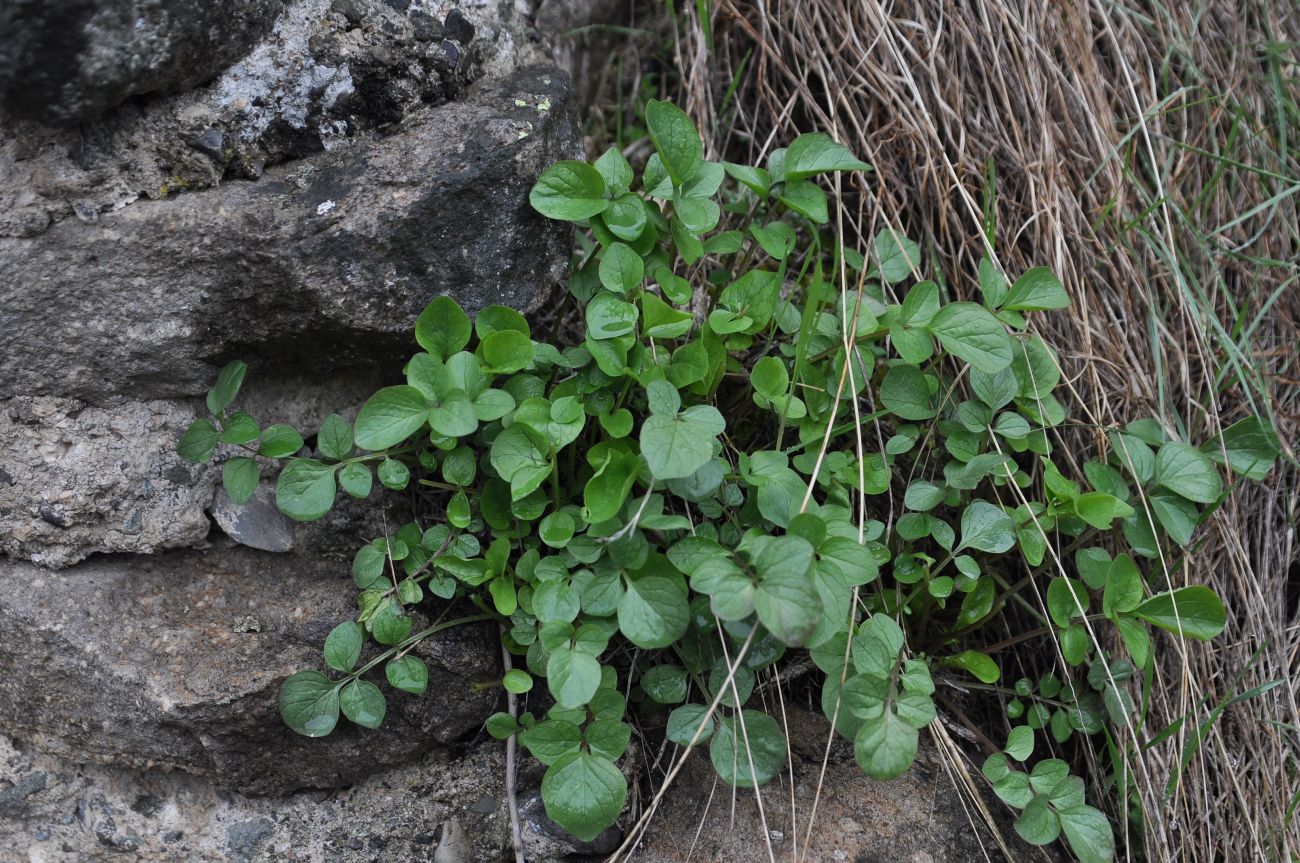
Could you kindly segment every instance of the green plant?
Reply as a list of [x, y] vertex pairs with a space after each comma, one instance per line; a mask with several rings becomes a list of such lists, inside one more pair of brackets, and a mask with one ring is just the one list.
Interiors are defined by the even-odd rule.
[[[1082, 465], [1087, 484], [1068, 478], [1053, 459], [1051, 430], [1067, 418], [1053, 392], [1062, 377], [1054, 351], [1028, 329], [1027, 315], [1067, 306], [1066, 291], [1046, 268], [1031, 269], [1011, 283], [986, 259], [977, 273], [984, 303], [948, 301], [942, 279], [917, 281], [894, 303], [895, 291], [923, 268], [919, 245], [886, 229], [866, 255], [837, 247], [827, 230], [828, 201], [816, 175], [868, 168], [824, 134], [802, 135], [760, 168], [706, 161], [691, 120], [671, 103], [651, 102], [644, 113], [655, 148], [640, 177], [616, 149], [589, 163], [565, 161], [545, 170], [530, 196], [544, 216], [580, 223], [595, 241], [575, 264], [566, 300], [581, 333], [562, 346], [536, 339], [518, 312], [490, 306], [472, 320], [449, 298], [436, 298], [419, 317], [405, 383], [377, 391], [351, 425], [334, 415], [320, 429], [310, 458], [297, 431], [229, 411], [245, 372], [241, 362], [225, 367], [207, 400], [214, 419], [198, 419], [179, 443], [185, 457], [206, 462], [221, 442], [247, 450], [223, 464], [229, 495], [242, 503], [257, 486], [256, 456], [288, 459], [275, 487], [278, 506], [296, 520], [320, 518], [342, 490], [367, 498], [375, 476], [389, 489], [417, 483], [447, 495], [441, 521], [408, 525], [359, 549], [353, 565], [360, 614], [329, 634], [323, 658], [342, 678], [305, 670], [284, 681], [280, 703], [285, 722], [303, 735], [328, 735], [342, 715], [371, 729], [383, 722], [386, 696], [365, 676], [382, 666], [392, 688], [421, 693], [428, 674], [410, 648], [438, 629], [464, 620], [495, 619], [527, 669], [510, 670], [501, 685], [523, 693], [541, 676], [554, 703], [543, 716], [494, 714], [488, 732], [518, 739], [547, 769], [541, 792], [551, 819], [589, 840], [618, 818], [628, 787], [616, 763], [630, 744], [625, 691], [648, 713], [666, 710], [666, 737], [681, 745], [706, 744], [720, 776], [737, 787], [766, 783], [782, 770], [788, 745], [778, 722], [750, 705], [756, 674], [803, 648], [825, 674], [821, 704], [867, 774], [888, 779], [906, 771], [935, 712], [933, 674], [969, 676], [1000, 693], [1001, 670], [981, 629], [1014, 602], [1056, 639], [1069, 678], [1017, 683], [1007, 716], [1024, 722], [983, 768], [996, 793], [1022, 811], [1016, 829], [1031, 843], [1064, 837], [1083, 860], [1109, 859], [1114, 844], [1108, 818], [1084, 801], [1086, 784], [1056, 758], [1018, 772], [1041, 734], [1057, 741], [1125, 726], [1134, 716], [1125, 681], [1151, 666], [1151, 627], [1208, 639], [1224, 628], [1225, 608], [1208, 589], [1149, 583], [1138, 560], [1175, 554], [1225, 493], [1217, 462], [1247, 476], [1262, 476], [1275, 451], [1261, 424], [1249, 419], [1196, 449], [1148, 419], [1108, 432], [1109, 453]], [[475, 614], [414, 632], [412, 609], [428, 597], [472, 603]], [[1128, 659], [1101, 652], [1100, 627], [1115, 626]], [[1129, 552], [1105, 551], [1123, 537]], [[361, 665], [367, 639], [378, 646]]]

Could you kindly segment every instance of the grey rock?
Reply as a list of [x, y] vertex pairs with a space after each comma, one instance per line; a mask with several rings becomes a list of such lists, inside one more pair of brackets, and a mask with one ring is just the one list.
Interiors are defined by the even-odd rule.
[[[221, 544], [207, 552], [176, 552], [143, 559], [97, 558], [56, 574], [25, 563], [0, 563], [0, 666], [9, 670], [0, 679], [0, 726], [10, 735], [67, 758], [128, 767], [180, 769], [246, 794], [282, 793], [297, 788], [338, 787], [478, 732], [496, 705], [496, 692], [471, 685], [500, 675], [495, 628], [488, 625], [456, 626], [427, 641], [420, 653], [431, 670], [428, 691], [419, 697], [394, 692], [384, 726], [373, 732], [344, 723], [326, 739], [308, 739], [285, 728], [276, 709], [279, 684], [290, 672], [321, 667], [320, 648], [332, 627], [356, 614], [347, 566], [271, 555]], [[130, 842], [130, 836], [104, 827], [103, 834]], [[251, 615], [258, 627], [233, 625]]]
[[[434, 863], [440, 823], [458, 821], [467, 845], [463, 859], [482, 863], [501, 860], [509, 844], [509, 819], [503, 808], [487, 813], [474, 813], [469, 806], [486, 791], [503, 798], [504, 745], [492, 739], [461, 754], [437, 749], [367, 778], [346, 790], [297, 792], [275, 797], [254, 797], [223, 789], [188, 773], [116, 768], [65, 761], [0, 735], [0, 786], [30, 786], [32, 776], [44, 776], [42, 791], [28, 796], [26, 808], [0, 817], [0, 861], [134, 861], [138, 863], [227, 863], [231, 861], [334, 861], [350, 863]], [[114, 832], [107, 836], [137, 843], [136, 851], [122, 854], [101, 843], [95, 829], [105, 814], [114, 820]], [[136, 811], [132, 803], [144, 794], [161, 802], [153, 816]], [[529, 858], [530, 863], [551, 863], [555, 858]], [[364, 840], [361, 850], [351, 849], [353, 840]], [[75, 817], [80, 812], [92, 817], [86, 822]]]
[[61, 124], [90, 119], [132, 96], [181, 90], [203, 83], [242, 55], [266, 33], [282, 5], [282, 0], [228, 0], [222, 3], [171, 3], [160, 0], [9, 0], [0, 6], [0, 107], [16, 116]]
[[0, 512], [0, 551], [50, 566], [66, 566], [94, 552], [145, 552], [203, 541], [210, 527], [203, 511], [212, 498], [215, 474], [185, 462], [176, 452], [176, 439], [193, 418], [193, 408], [169, 401], [123, 401], [100, 408], [67, 398], [16, 397], [0, 402]]
[[[423, 0], [404, 14], [380, 0], [290, 0], [269, 31], [252, 48], [241, 42], [237, 60], [208, 85], [172, 95], [126, 102], [102, 117], [67, 130], [12, 118], [0, 123], [0, 236], [30, 236], [73, 213], [73, 200], [98, 212], [111, 212], [143, 199], [155, 200], [211, 187], [232, 178], [256, 179], [269, 166], [301, 158], [359, 136], [393, 131], [412, 110], [461, 98], [467, 86], [482, 77], [501, 78], [519, 66], [542, 59], [528, 34], [529, 3], [505, 4], [476, 0], [462, 2], [461, 31], [474, 33], [451, 59], [429, 27], [447, 14], [454, 0]], [[5, 11], [48, 8], [50, 16], [71, 9], [147, 7], [158, 15], [141, 18], [146, 28], [160, 15], [188, 18], [216, 15], [227, 25], [243, 10], [281, 5], [284, 0], [239, 0], [233, 3], [168, 3], [163, 0], [7, 0], [0, 8], [0, 45], [6, 44]], [[103, 63], [129, 65], [149, 58], [113, 55], [114, 44], [105, 43]], [[226, 53], [224, 45], [206, 53], [219, 61]], [[36, 43], [14, 39], [20, 53]], [[65, 111], [56, 101], [48, 110]]]
[[222, 487], [218, 489], [210, 513], [217, 524], [226, 535], [242, 545], [269, 552], [282, 553], [292, 551], [294, 547], [294, 529], [292, 521], [280, 512], [275, 503], [274, 486], [262, 482], [249, 500], [242, 505], [236, 504]]
[[413, 110], [399, 131], [378, 139], [356, 139], [301, 161], [270, 170], [258, 182], [230, 182], [210, 191], [137, 204], [102, 216], [93, 226], [66, 219], [34, 238], [0, 238], [0, 262], [7, 270], [0, 292], [0, 396], [54, 393], [97, 401], [117, 392], [143, 399], [195, 395], [209, 387], [219, 361], [256, 350], [286, 366], [309, 367], [323, 356], [336, 363], [362, 362], [389, 349], [409, 350], [409, 329], [422, 306], [438, 294], [452, 294], [471, 310], [496, 302], [530, 309], [559, 274], [568, 256], [571, 234], [565, 225], [541, 219], [528, 205], [528, 191], [544, 166], [580, 151], [566, 76], [549, 67], [530, 67], [480, 89], [467, 101]]
[[23, 777], [8, 788], [0, 790], [0, 815], [8, 817], [22, 811], [27, 806], [27, 798], [45, 789], [47, 782], [47, 774], [42, 770]]

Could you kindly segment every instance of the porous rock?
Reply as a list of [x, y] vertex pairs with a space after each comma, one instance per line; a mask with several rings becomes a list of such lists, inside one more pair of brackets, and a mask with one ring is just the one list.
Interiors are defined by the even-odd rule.
[[91, 119], [132, 96], [180, 90], [202, 83], [243, 55], [270, 27], [284, 0], [227, 0], [217, 3], [152, 0], [8, 0], [0, 6], [0, 107], [15, 116], [59, 124]]
[[261, 346], [300, 368], [317, 356], [363, 360], [388, 350], [407, 350], [409, 330], [420, 309], [436, 295], [451, 294], [471, 310], [496, 302], [529, 309], [564, 266], [570, 233], [530, 210], [527, 193], [544, 166], [574, 151], [576, 140], [566, 77], [552, 67], [529, 67], [478, 91], [470, 100], [417, 109], [398, 131], [384, 137], [355, 139], [333, 150], [268, 171], [258, 182], [231, 181], [209, 191], [132, 205], [88, 224], [67, 219], [34, 238], [0, 238], [0, 261], [8, 271], [0, 289], [0, 397], [52, 393], [96, 401], [114, 393], [141, 399], [196, 395], [212, 383], [216, 360]]
[[210, 528], [203, 511], [212, 497], [216, 476], [185, 461], [176, 453], [176, 439], [194, 415], [190, 406], [168, 401], [133, 401], [100, 407], [65, 398], [19, 396], [0, 402], [0, 550], [10, 555], [25, 557], [48, 566], [65, 566], [97, 551], [126, 551], [142, 553], [202, 541]]
[[455, 626], [429, 639], [420, 650], [430, 669], [428, 692], [420, 696], [392, 693], [386, 719], [379, 730], [365, 730], [341, 720], [335, 732], [322, 740], [298, 736], [278, 716], [277, 695], [280, 682], [292, 672], [323, 666], [319, 653], [327, 633], [339, 622], [356, 615], [348, 567], [289, 558], [221, 544], [206, 552], [186, 551], [147, 557], [100, 557], [57, 573], [22, 562], [0, 562], [0, 668], [0, 725], [7, 734], [64, 757], [126, 767], [179, 769], [247, 794], [281, 793], [299, 788], [338, 787], [477, 733], [496, 705], [497, 691], [472, 686], [500, 675], [496, 630], [486, 625]]
[[[491, 739], [460, 754], [437, 749], [341, 790], [299, 792], [277, 797], [255, 797], [223, 789], [190, 774], [152, 770], [140, 771], [63, 761], [22, 742], [0, 737], [0, 790], [0, 808], [9, 797], [21, 802], [0, 810], [0, 863], [76, 863], [120, 860], [141, 863], [265, 863], [287, 861], [346, 863], [442, 863], [440, 824], [460, 824], [461, 860], [488, 863], [500, 861], [509, 845], [509, 817], [504, 801], [504, 745]], [[489, 793], [498, 803], [487, 810], [474, 805]], [[529, 857], [530, 863], [550, 863], [555, 857]]]

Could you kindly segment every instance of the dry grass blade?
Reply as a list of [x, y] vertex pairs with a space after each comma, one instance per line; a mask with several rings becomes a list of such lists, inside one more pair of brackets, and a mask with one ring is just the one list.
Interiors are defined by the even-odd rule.
[[1212, 585], [1230, 608], [1229, 629], [1214, 644], [1159, 642], [1158, 668], [1144, 723], [1129, 742], [1133, 775], [1126, 780], [1146, 813], [1145, 831], [1120, 831], [1124, 855], [1191, 861], [1295, 859], [1300, 852], [1300, 708], [1297, 703], [1300, 481], [1295, 445], [1300, 419], [1300, 208], [1299, 5], [1261, 0], [1185, 3], [1090, 0], [1062, 3], [841, 0], [717, 0], [707, 33], [687, 8], [678, 23], [682, 99], [718, 153], [753, 160], [804, 131], [833, 130], [876, 170], [846, 182], [839, 199], [846, 243], [868, 241], [879, 225], [898, 226], [923, 243], [956, 299], [974, 296], [976, 263], [988, 250], [1011, 276], [1037, 264], [1053, 267], [1076, 300], [1070, 311], [1041, 316], [1035, 325], [1061, 353], [1073, 414], [1088, 421], [1063, 431], [1057, 446], [1066, 465], [1100, 452], [1108, 427], [1153, 414], [1175, 435], [1199, 442], [1248, 412], [1266, 417], [1277, 429], [1287, 459], [1264, 483], [1241, 485], [1201, 530], [1194, 553], [1155, 569], [1174, 586], [1195, 582]]

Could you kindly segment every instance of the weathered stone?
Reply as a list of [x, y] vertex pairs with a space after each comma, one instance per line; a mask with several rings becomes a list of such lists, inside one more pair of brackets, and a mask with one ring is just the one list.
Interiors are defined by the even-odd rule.
[[[390, 133], [415, 109], [461, 98], [467, 85], [481, 77], [501, 78], [518, 67], [542, 59], [527, 36], [529, 3], [503, 4], [482, 0], [459, 0], [463, 13], [458, 18], [474, 35], [468, 43], [443, 42], [441, 21], [456, 0], [420, 0], [401, 12], [381, 0], [290, 0], [266, 36], [207, 86], [172, 95], [126, 102], [103, 117], [67, 130], [27, 121], [0, 121], [0, 236], [28, 236], [76, 212], [92, 215], [127, 207], [138, 199], [156, 199], [210, 187], [230, 178], [257, 179], [267, 167], [305, 156], [370, 132]], [[155, 0], [64, 0], [41, 4], [34, 0], [21, 0], [17, 7], [172, 6], [180, 17], [200, 15], [199, 8], [227, 16], [232, 8], [279, 4], [283, 0], [244, 0], [231, 4], [165, 4]], [[133, 59], [108, 56], [105, 63], [130, 63]], [[206, 54], [221, 57], [225, 46], [212, 46]], [[0, 19], [0, 43], [6, 34]], [[66, 110], [55, 102], [49, 110]]]
[[[497, 863], [509, 846], [509, 817], [504, 803], [484, 812], [471, 807], [487, 792], [504, 801], [504, 744], [492, 739], [460, 755], [437, 749], [343, 790], [299, 792], [279, 797], [252, 797], [219, 788], [202, 779], [181, 772], [139, 771], [67, 762], [0, 735], [0, 785], [26, 790], [23, 808], [0, 813], [0, 862], [13, 863], [122, 860], [137, 863], [204, 863], [300, 861], [304, 863], [442, 863], [443, 859]], [[441, 824], [459, 823], [462, 842], [457, 856], [442, 854]], [[157, 802], [152, 808], [135, 806], [144, 795]], [[528, 857], [530, 863], [552, 863], [553, 857]]]
[[243, 55], [269, 29], [284, 0], [227, 0], [221, 3], [175, 3], [162, 0], [8, 0], [0, 6], [0, 107], [14, 115], [59, 124], [89, 119], [133, 96], [186, 89], [207, 80]]
[[320, 648], [331, 627], [355, 614], [347, 566], [273, 556], [222, 544], [207, 552], [180, 552], [143, 559], [98, 558], [57, 574], [23, 563], [0, 563], [0, 668], [0, 725], [7, 733], [65, 757], [124, 766], [174, 768], [201, 775], [218, 784], [254, 794], [345, 785], [379, 769], [408, 760], [436, 745], [448, 745], [478, 731], [497, 703], [495, 690], [479, 691], [470, 684], [499, 675], [497, 636], [491, 625], [454, 627], [429, 640], [420, 651], [431, 669], [427, 694], [417, 697], [394, 692], [384, 726], [373, 732], [343, 722], [329, 738], [311, 739], [294, 734], [280, 720], [276, 700], [280, 682], [293, 671], [321, 667]]
[[408, 332], [419, 310], [437, 294], [453, 294], [470, 310], [498, 302], [528, 309], [564, 267], [570, 235], [562, 224], [544, 221], [528, 204], [528, 192], [543, 167], [578, 147], [566, 76], [548, 67], [533, 67], [483, 89], [467, 101], [418, 110], [398, 132], [375, 140], [359, 140], [270, 172], [257, 182], [230, 182], [208, 192], [137, 204], [102, 216], [94, 226], [66, 220], [34, 238], [0, 238], [0, 260], [7, 272], [0, 290], [0, 395], [57, 393], [96, 401], [114, 392], [149, 398], [199, 394], [211, 384], [217, 360], [255, 349], [307, 368], [318, 358], [362, 360], [399, 345], [408, 351]]
[[242, 545], [269, 552], [284, 553], [294, 549], [294, 529], [292, 521], [278, 510], [275, 501], [275, 493], [273, 485], [263, 482], [257, 489], [252, 497], [242, 505], [236, 503], [222, 487], [218, 489], [210, 511], [219, 528], [229, 537]]
[[168, 401], [124, 402], [107, 407], [94, 407], [72, 399], [16, 397], [0, 403], [0, 551], [51, 566], [67, 566], [93, 552], [112, 551], [150, 552], [163, 548], [201, 542], [210, 529], [203, 511], [212, 497], [216, 476], [181, 459], [176, 452], [176, 439], [194, 416], [191, 407]]
[[[652, 820], [634, 858], [639, 863], [677, 863], [688, 860], [751, 863], [776, 859], [790, 859], [796, 846], [799, 858], [811, 861], [894, 861], [898, 863], [965, 863], [1000, 858], [995, 841], [977, 812], [962, 800], [933, 748], [924, 745], [913, 767], [901, 777], [884, 783], [865, 776], [854, 760], [851, 743], [837, 736], [831, 747], [826, 773], [820, 773], [828, 726], [823, 716], [786, 705], [794, 771], [762, 787], [762, 818], [752, 789], [735, 792], [717, 780], [705, 746], [693, 752]], [[1002, 825], [999, 830], [1018, 861], [1036, 854]], [[815, 798], [818, 804], [813, 830], [808, 825]], [[1002, 812], [1001, 804], [989, 799], [989, 812]], [[793, 782], [793, 806], [797, 820], [791, 818]]]

